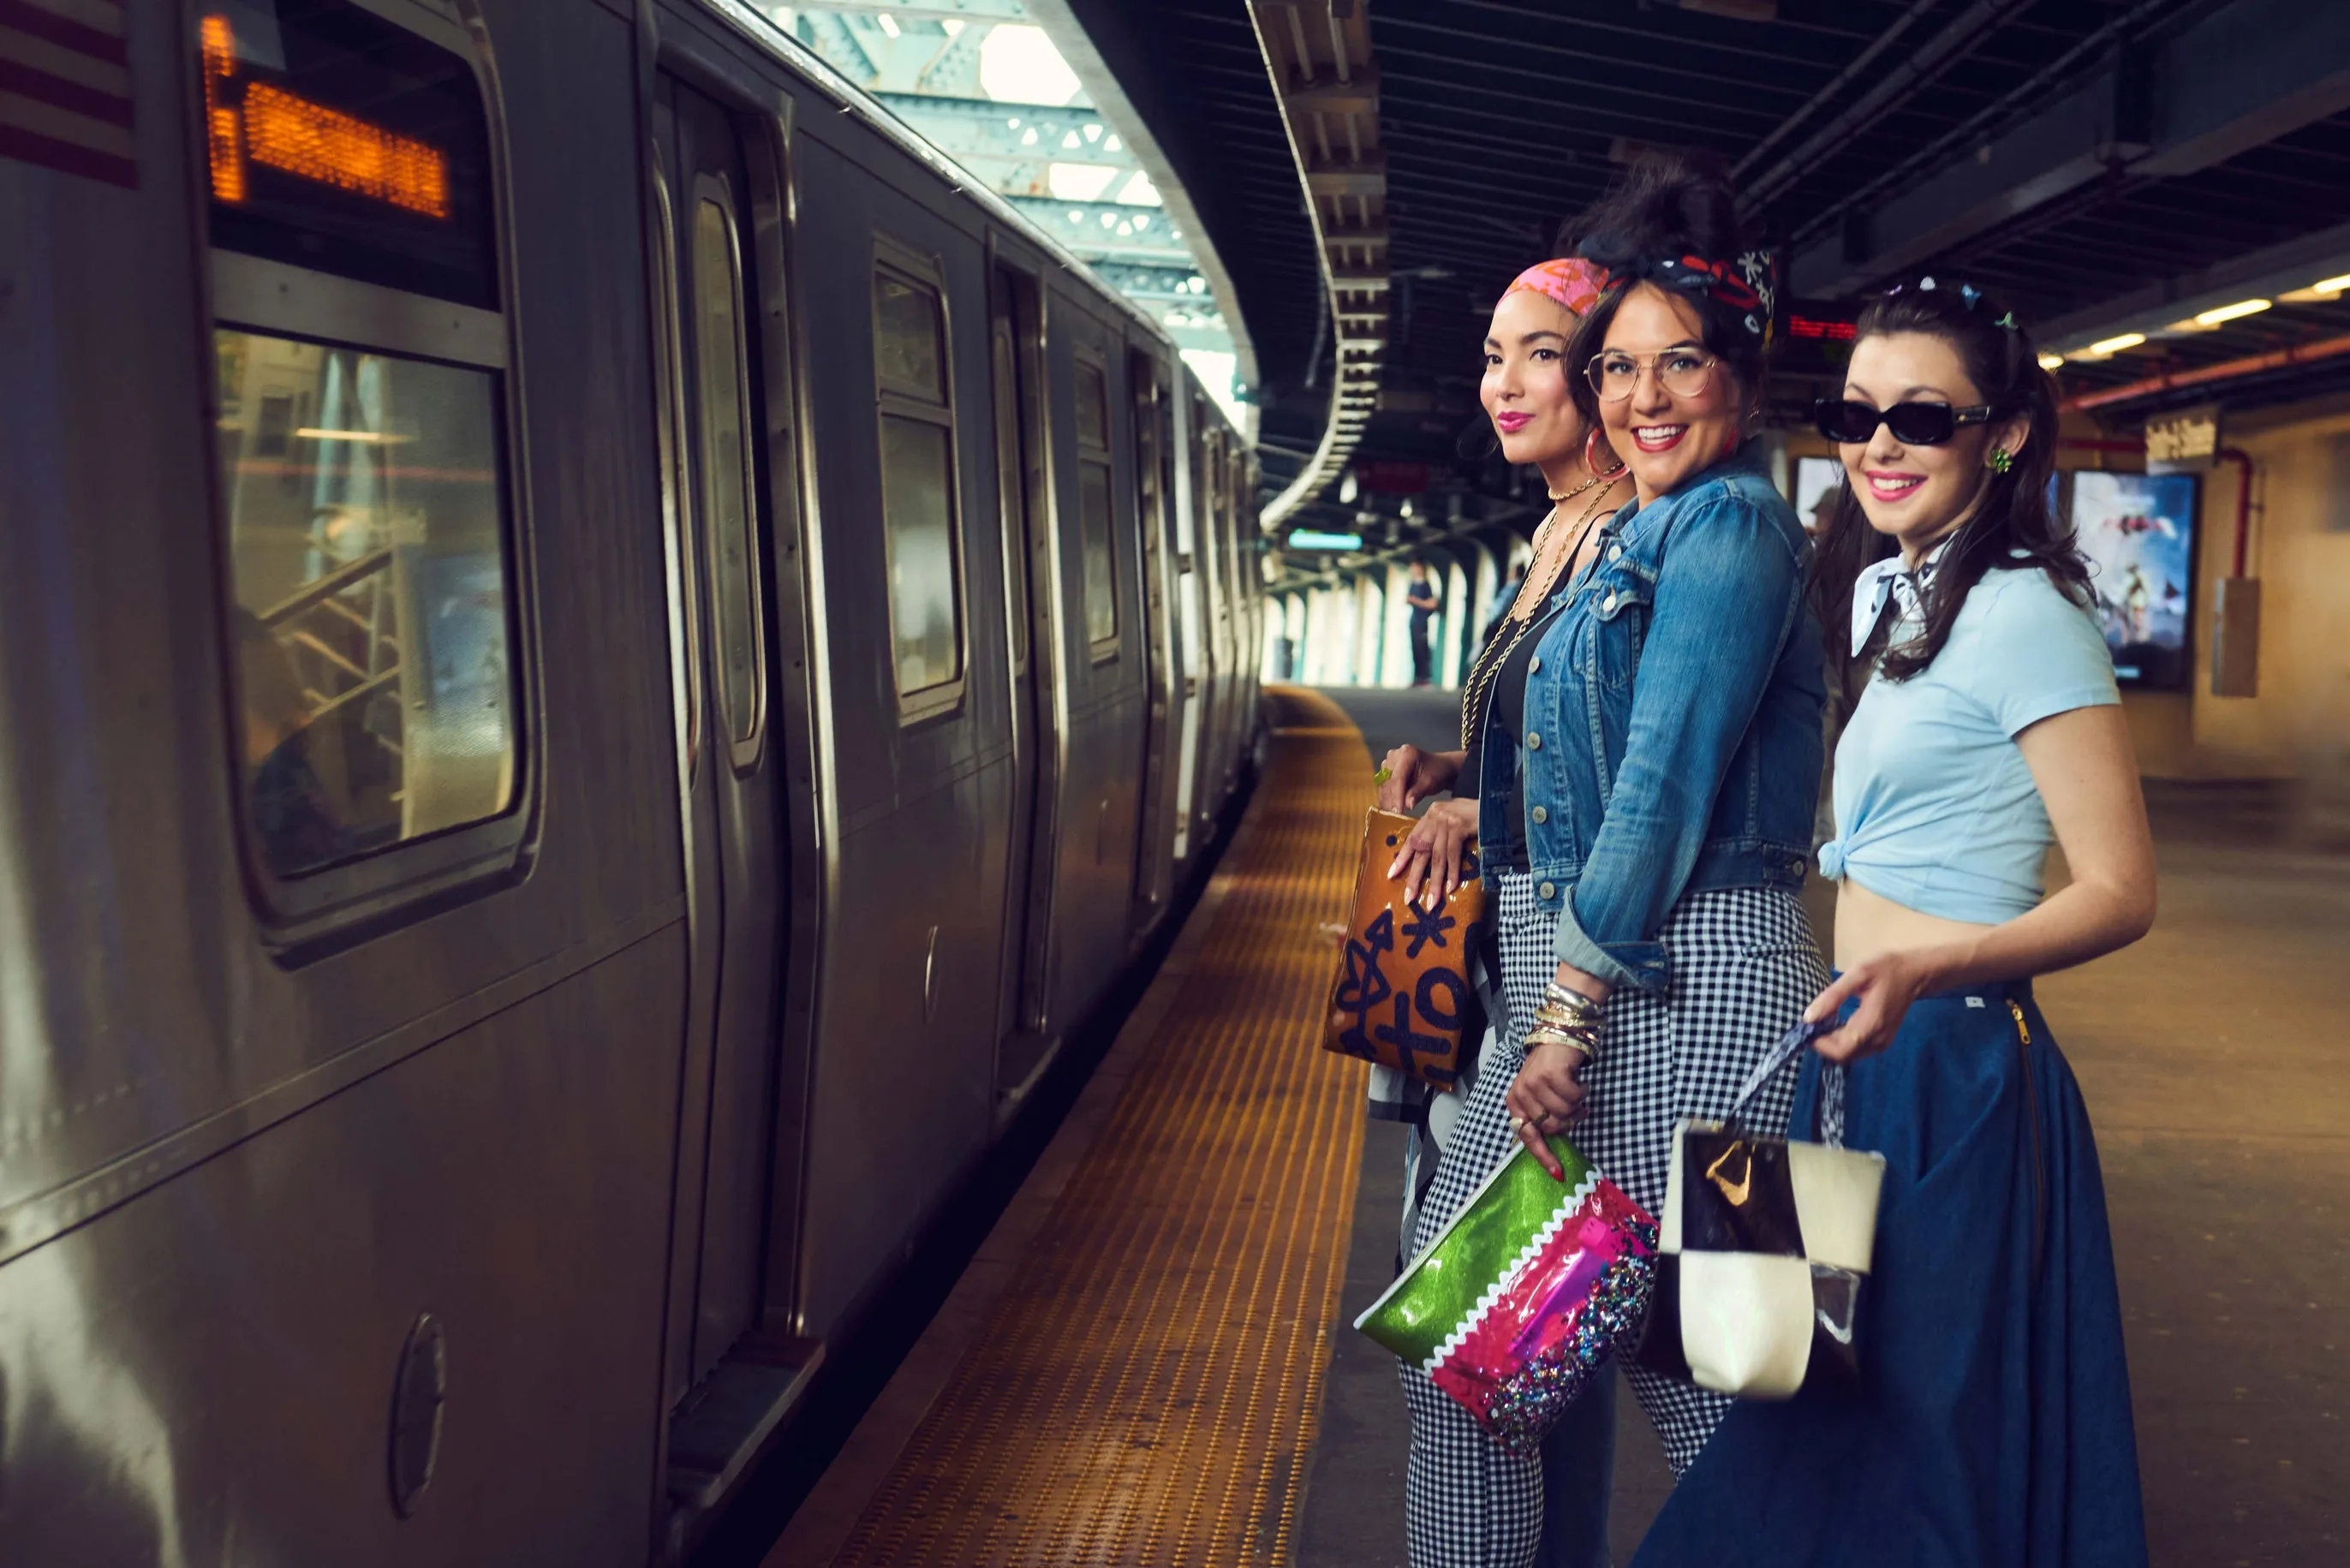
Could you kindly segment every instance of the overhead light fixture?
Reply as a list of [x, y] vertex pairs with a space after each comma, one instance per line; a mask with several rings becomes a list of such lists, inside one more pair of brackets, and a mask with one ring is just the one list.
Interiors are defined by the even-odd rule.
[[2198, 313], [2194, 318], [2198, 324], [2207, 327], [2216, 327], [2224, 323], [2264, 311], [2272, 307], [2272, 302], [2266, 298], [2254, 298]]
[[318, 427], [300, 427], [290, 433], [297, 439], [370, 444], [403, 444], [412, 437], [380, 431]]
[[2041, 369], [2047, 371], [2054, 371], [2066, 362], [2064, 355], [2050, 352], [2043, 352], [2038, 356], [2038, 363]]
[[1287, 535], [1286, 545], [1290, 549], [1323, 551], [1353, 551], [1361, 549], [1362, 539], [1358, 534], [1343, 534], [1297, 528]]
[[2103, 358], [2144, 344], [2147, 340], [2144, 333], [2130, 332], [2092, 344], [2087, 351], [2091, 355]]
[[2350, 274], [2319, 281], [2311, 286], [2314, 292], [2325, 294], [2336, 294], [2350, 290]]

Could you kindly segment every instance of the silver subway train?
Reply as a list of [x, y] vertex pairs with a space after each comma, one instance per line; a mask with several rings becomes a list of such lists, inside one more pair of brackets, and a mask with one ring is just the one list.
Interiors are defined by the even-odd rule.
[[1253, 742], [1263, 629], [1253, 457], [1157, 327], [745, 5], [715, 0], [23, 0], [0, 16], [0, 1560], [14, 1564], [638, 1563], [674, 1557], [993, 1143], [1066, 1037], [1128, 972], [1206, 855]]

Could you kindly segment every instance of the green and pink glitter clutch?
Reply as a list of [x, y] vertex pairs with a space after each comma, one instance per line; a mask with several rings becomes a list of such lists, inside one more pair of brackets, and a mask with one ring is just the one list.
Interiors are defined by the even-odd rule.
[[1657, 1231], [1653, 1220], [1560, 1137], [1547, 1140], [1565, 1173], [1564, 1182], [1551, 1178], [1521, 1145], [1501, 1162], [1462, 1209], [1386, 1293], [1356, 1320], [1356, 1328], [1425, 1372], [1511, 1452], [1527, 1456], [1617, 1351], [1637, 1346], [1654, 1284]]

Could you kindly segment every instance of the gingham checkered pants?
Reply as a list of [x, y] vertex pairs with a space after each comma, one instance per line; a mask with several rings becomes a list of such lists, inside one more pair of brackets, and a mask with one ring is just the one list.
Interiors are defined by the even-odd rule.
[[[1672, 908], [1659, 938], [1669, 958], [1670, 985], [1661, 992], [1618, 989], [1608, 999], [1600, 1057], [1586, 1074], [1585, 1114], [1570, 1135], [1582, 1153], [1652, 1215], [1663, 1207], [1672, 1128], [1679, 1117], [1721, 1118], [1752, 1067], [1828, 981], [1803, 907], [1793, 889], [1745, 888], [1687, 894]], [[1407, 1483], [1408, 1548], [1411, 1568], [1527, 1568], [1537, 1546], [1543, 1505], [1540, 1461], [1509, 1456], [1416, 1366], [1400, 1368], [1412, 1426]], [[1447, 1142], [1408, 1251], [1416, 1256], [1516, 1143], [1503, 1099], [1523, 1058], [1523, 1040], [1546, 981], [1555, 974], [1555, 917], [1540, 909], [1528, 874], [1497, 875], [1492, 922], [1511, 1020], [1491, 1038], [1458, 1126]], [[1730, 1405], [1729, 1399], [1627, 1366], [1629, 1382], [1659, 1434], [1676, 1476], [1687, 1469]], [[1757, 1127], [1783, 1127], [1791, 1107], [1795, 1076], [1793, 1064], [1761, 1093], [1751, 1114]]]

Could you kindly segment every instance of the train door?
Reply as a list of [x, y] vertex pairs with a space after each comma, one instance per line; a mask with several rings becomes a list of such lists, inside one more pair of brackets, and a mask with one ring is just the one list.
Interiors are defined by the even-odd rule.
[[997, 1085], [1000, 1097], [1020, 1089], [1041, 1064], [1046, 1024], [1048, 943], [1059, 771], [1054, 591], [1045, 518], [1040, 514], [1045, 492], [1042, 355], [1041, 293], [1035, 278], [999, 264], [991, 277], [991, 369], [1011, 678], [1014, 769], [999, 994]]
[[1141, 540], [1141, 574], [1145, 618], [1142, 639], [1148, 701], [1134, 884], [1135, 926], [1139, 933], [1155, 924], [1171, 892], [1170, 836], [1166, 826], [1166, 788], [1176, 671], [1165, 564], [1170, 548], [1171, 431], [1166, 372], [1151, 355], [1136, 350], [1129, 355], [1128, 387], [1132, 403], [1137, 514]]
[[1200, 754], [1194, 774], [1194, 792], [1188, 805], [1195, 832], [1203, 828], [1222, 805], [1225, 762], [1223, 741], [1230, 650], [1219, 490], [1224, 433], [1201, 421], [1204, 434], [1194, 442], [1194, 558], [1204, 636], [1204, 658], [1200, 688], [1201, 706]]
[[781, 940], [779, 904], [784, 877], [778, 748], [768, 746], [769, 664], [764, 599], [766, 526], [759, 332], [762, 306], [750, 245], [754, 201], [743, 149], [733, 119], [712, 99], [662, 75], [655, 99], [657, 270], [668, 413], [666, 438], [682, 661], [683, 740], [695, 992], [689, 1008], [688, 1075], [675, 1218], [683, 1255], [675, 1264], [670, 1364], [672, 1397], [698, 1384], [760, 1319], [764, 1248], [792, 1246], [790, 1214], [771, 1240], [769, 1216]]

